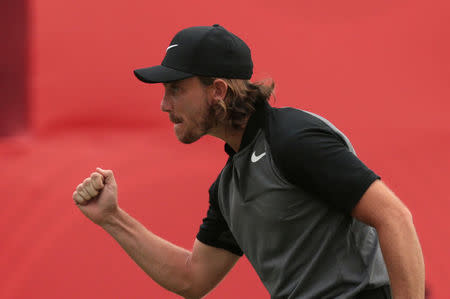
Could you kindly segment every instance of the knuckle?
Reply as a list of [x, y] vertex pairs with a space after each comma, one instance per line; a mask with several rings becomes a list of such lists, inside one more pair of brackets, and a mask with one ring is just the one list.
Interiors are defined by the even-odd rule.
[[90, 195], [84, 190], [80, 190], [78, 193], [79, 196], [84, 199], [89, 199]]
[[81, 204], [85, 202], [85, 200], [80, 196], [78, 195], [80, 194], [75, 194], [74, 196], [74, 200], [79, 204]]
[[93, 181], [93, 186], [98, 189], [98, 188], [102, 188], [103, 184], [103, 183], [100, 177], [99, 177], [94, 180]]
[[91, 187], [87, 189], [87, 192], [90, 197], [94, 197], [99, 193], [93, 188]]

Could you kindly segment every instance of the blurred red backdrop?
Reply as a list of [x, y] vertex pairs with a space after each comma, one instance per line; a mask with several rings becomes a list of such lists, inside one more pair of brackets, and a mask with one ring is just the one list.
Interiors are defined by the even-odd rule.
[[[254, 80], [272, 77], [277, 85], [275, 106], [292, 106], [320, 114], [330, 120], [350, 137], [361, 159], [381, 176], [411, 209], [423, 248], [432, 298], [446, 298], [450, 263], [449, 226], [445, 218], [450, 205], [445, 186], [449, 178], [450, 124], [448, 117], [450, 89], [450, 6], [447, 1], [330, 1], [229, 1], [225, 2], [197, 1], [156, 2], [137, 0], [123, 2], [77, 0], [45, 1], [29, 0], [27, 11], [28, 76], [19, 80], [27, 81], [29, 133], [0, 139], [0, 195], [3, 201], [0, 213], [0, 298], [177, 298], [150, 280], [107, 234], [84, 218], [70, 200], [74, 188], [98, 166], [114, 169], [119, 186], [119, 199], [122, 207], [156, 233], [183, 247], [190, 248], [208, 205], [207, 190], [226, 160], [221, 142], [208, 137], [190, 146], [180, 144], [174, 136], [167, 115], [159, 111], [162, 87], [142, 84], [133, 77], [132, 69], [160, 63], [170, 40], [177, 31], [187, 26], [220, 24], [243, 38], [252, 48], [255, 67]], [[208, 298], [269, 298], [267, 292], [244, 257]], [[7, 109], [1, 109], [0, 116], [5, 119], [15, 119]], [[2, 20], [7, 27], [11, 21]]]

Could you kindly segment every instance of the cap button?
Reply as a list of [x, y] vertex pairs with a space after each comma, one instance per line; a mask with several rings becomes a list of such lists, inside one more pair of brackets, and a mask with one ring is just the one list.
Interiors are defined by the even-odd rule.
[[220, 25], [218, 24], [214, 24], [213, 27], [220, 27]]

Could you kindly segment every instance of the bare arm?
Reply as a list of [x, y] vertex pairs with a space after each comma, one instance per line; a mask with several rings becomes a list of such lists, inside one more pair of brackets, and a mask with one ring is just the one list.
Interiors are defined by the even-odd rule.
[[195, 240], [192, 252], [179, 247], [157, 236], [148, 230], [141, 224], [123, 211], [119, 209], [118, 213], [102, 226], [122, 247], [127, 253], [152, 279], [163, 287], [186, 298], [199, 298], [203, 296], [217, 285], [237, 261], [239, 257], [227, 251], [206, 245], [197, 240]]
[[[134, 261], [156, 282], [165, 288], [186, 298], [199, 298], [203, 296], [215, 287], [235, 264], [239, 257], [225, 250], [212, 247], [195, 240], [192, 252], [177, 246], [159, 237], [148, 230], [139, 222], [118, 207], [117, 202], [117, 188], [112, 171], [97, 170], [105, 177], [105, 186], [100, 188], [100, 194], [95, 197], [89, 197], [86, 193], [95, 194], [89, 186], [90, 181], [86, 179], [82, 186], [74, 192], [74, 199], [83, 213], [94, 222], [99, 225], [114, 238]], [[96, 181], [92, 176], [96, 176], [94, 172], [91, 177], [91, 181]], [[90, 185], [101, 185], [93, 183]]]
[[407, 208], [383, 182], [377, 180], [370, 186], [354, 209], [352, 215], [359, 220], [376, 228], [379, 238], [381, 248], [389, 275], [393, 296], [395, 299], [406, 298], [411, 299], [418, 298], [424, 298], [425, 290], [425, 276], [424, 263], [420, 244], [414, 226], [411, 214]]

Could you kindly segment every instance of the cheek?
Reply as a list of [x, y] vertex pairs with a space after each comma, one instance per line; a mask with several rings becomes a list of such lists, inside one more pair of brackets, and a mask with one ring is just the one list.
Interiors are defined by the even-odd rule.
[[190, 106], [184, 108], [184, 112], [183, 114], [186, 120], [192, 123], [196, 123], [200, 122], [203, 117], [205, 113], [205, 108], [199, 105], [197, 106], [190, 105]]

